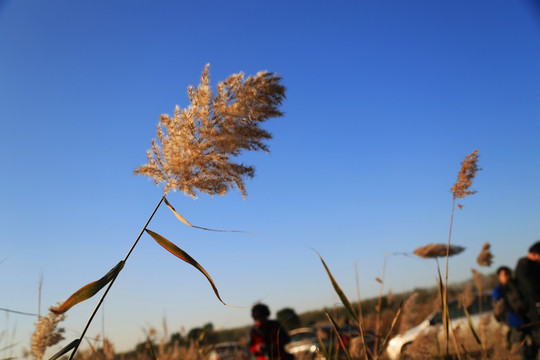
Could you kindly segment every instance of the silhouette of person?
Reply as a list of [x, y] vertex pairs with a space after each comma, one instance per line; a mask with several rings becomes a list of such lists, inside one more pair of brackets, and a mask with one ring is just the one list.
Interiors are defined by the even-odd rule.
[[523, 296], [526, 307], [526, 321], [530, 327], [530, 332], [532, 337], [533, 345], [535, 349], [535, 354], [538, 354], [540, 347], [540, 241], [536, 241], [529, 249], [527, 256], [519, 259], [515, 271], [515, 276], [519, 290]]
[[495, 316], [497, 320], [505, 323], [509, 326], [509, 330], [507, 338], [510, 347], [516, 343], [519, 347], [519, 354], [522, 359], [527, 359], [530, 352], [532, 351], [525, 340], [527, 334], [526, 330], [522, 327], [525, 323], [524, 318], [510, 309], [508, 296], [506, 295], [512, 290], [509, 288], [511, 279], [511, 269], [506, 266], [502, 266], [497, 269], [498, 286], [493, 289], [492, 293], [492, 297], [494, 304], [494, 309], [501, 309], [498, 305], [499, 301], [503, 301], [501, 312], [495, 311]]
[[263, 304], [257, 304], [252, 307], [251, 314], [255, 324], [250, 331], [248, 344], [250, 352], [254, 354], [258, 360], [290, 360], [295, 358], [292, 355], [286, 352], [284, 347], [290, 340], [289, 334], [278, 321], [269, 319], [270, 311], [267, 305]]

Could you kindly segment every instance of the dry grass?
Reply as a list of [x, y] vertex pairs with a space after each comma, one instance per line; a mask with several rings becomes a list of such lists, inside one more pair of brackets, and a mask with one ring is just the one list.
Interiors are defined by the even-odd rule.
[[[516, 349], [510, 349], [506, 337], [508, 329], [504, 326], [491, 320], [490, 316], [486, 315], [483, 320], [486, 331], [486, 354], [485, 358], [492, 359], [518, 359]], [[434, 328], [429, 331], [417, 337], [413, 343], [405, 349], [404, 359], [439, 359], [444, 358], [444, 353], [442, 350], [442, 344], [444, 344], [444, 334], [440, 328]], [[470, 329], [466, 327], [459, 327], [455, 329], [455, 335], [460, 346], [460, 354], [457, 354], [454, 348], [450, 348], [449, 358], [457, 358], [460, 356], [469, 359], [480, 359], [484, 358], [481, 347], [475, 340], [471, 333]]]
[[[182, 110], [177, 105], [174, 116], [161, 115], [157, 131], [157, 140], [152, 140], [152, 148], [147, 153], [148, 163], [135, 169], [135, 174], [145, 175], [153, 179], [156, 185], [163, 184], [165, 195], [171, 190], [178, 190], [195, 198], [198, 191], [212, 195], [223, 195], [235, 186], [245, 199], [247, 194], [244, 184], [244, 177], [254, 177], [254, 167], [233, 161], [245, 151], [269, 151], [265, 142], [273, 136], [259, 126], [266, 120], [283, 115], [279, 108], [285, 97], [285, 88], [281, 83], [281, 76], [264, 71], [246, 78], [243, 73], [233, 74], [217, 85], [217, 93], [214, 94], [210, 86], [208, 65], [205, 65], [198, 87], [188, 86], [190, 105]], [[193, 266], [206, 276], [219, 300], [223, 303], [214, 282], [204, 268], [187, 253], [160, 235], [146, 228], [164, 200], [172, 211], [186, 224], [192, 226], [179, 215], [163, 196], [123, 260], [103, 277], [80, 288], [58, 307], [51, 308], [51, 314], [38, 320], [32, 342], [32, 352], [37, 360], [41, 359], [46, 348], [62, 340], [61, 329], [56, 329], [57, 323], [63, 319], [61, 315], [75, 305], [92, 297], [102, 289], [106, 288], [84, 328], [80, 337], [62, 348], [54, 357], [59, 356], [71, 351], [70, 360], [74, 357], [96, 313], [142, 235], [147, 232], [163, 247], [174, 255]], [[154, 358], [156, 353], [150, 345]], [[196, 227], [205, 230], [211, 229]]]

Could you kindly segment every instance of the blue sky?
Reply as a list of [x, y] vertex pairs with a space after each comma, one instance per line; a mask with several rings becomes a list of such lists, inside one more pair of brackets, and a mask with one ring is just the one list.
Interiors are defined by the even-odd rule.
[[[455, 214], [452, 242], [466, 247], [466, 252], [450, 260], [450, 281], [467, 279], [484, 242], [490, 242], [495, 259], [487, 273], [504, 264], [512, 266], [540, 236], [540, 170], [537, 163], [540, 156], [540, 7], [533, 1], [418, 2], [386, 1], [233, 1], [185, 2], [113, 1], [71, 2], [54, 0], [46, 2], [0, 1], [0, 157], [2, 161], [0, 221], [0, 307], [37, 313], [39, 276], [43, 275], [42, 310], [65, 299], [81, 286], [99, 278], [123, 258], [162, 194], [147, 178], [133, 175], [133, 168], [143, 164], [160, 115], [188, 105], [186, 86], [197, 82], [205, 64], [209, 62], [212, 85], [239, 70], [249, 75], [264, 69], [281, 75], [288, 92], [283, 116], [264, 125], [275, 137], [269, 143], [271, 153], [245, 154], [241, 160], [256, 166], [256, 178], [246, 181], [248, 196], [245, 202], [236, 190], [222, 197], [192, 199], [180, 193], [170, 193], [167, 198], [184, 217], [198, 226], [251, 231], [259, 234], [209, 233], [181, 225], [165, 207], [160, 208], [149, 226], [188, 252], [209, 271], [226, 303], [245, 307], [261, 299], [275, 311], [290, 306], [298, 312], [332, 306], [338, 302], [314, 249], [321, 254], [346, 293], [356, 299], [355, 262], [358, 268], [361, 297], [377, 296], [385, 256], [387, 260], [384, 293], [435, 285], [435, 263], [410, 256], [388, 256], [395, 252], [410, 253], [420, 245], [447, 241], [452, 198], [450, 191], [465, 155], [479, 149], [481, 169], [472, 187], [479, 193], [463, 201], [465, 208]], [[226, 308], [218, 302], [202, 274], [166, 253], [147, 235], [143, 237], [116, 282], [88, 335], [104, 332], [120, 350], [130, 349], [145, 337], [142, 329], [152, 326], [160, 329], [165, 316], [170, 333], [212, 322], [217, 329], [250, 324], [249, 308]], [[6, 328], [21, 347], [29, 347], [34, 317], [1, 314]], [[98, 298], [71, 308], [66, 319], [66, 343], [78, 337]]]

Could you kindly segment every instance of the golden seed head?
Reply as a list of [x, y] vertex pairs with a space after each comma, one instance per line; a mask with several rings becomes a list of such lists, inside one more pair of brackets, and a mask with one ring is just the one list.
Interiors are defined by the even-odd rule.
[[477, 192], [474, 190], [469, 190], [473, 180], [478, 170], [482, 170], [477, 167], [478, 155], [478, 150], [474, 150], [471, 154], [467, 155], [462, 162], [462, 166], [458, 174], [456, 183], [452, 186], [451, 190], [455, 199], [462, 199], [466, 196], [475, 194]]
[[415, 249], [413, 253], [418, 256], [424, 258], [429, 258], [446, 257], [447, 253], [447, 248], [448, 250], [448, 255], [451, 256], [456, 255], [462, 252], [465, 248], [460, 246], [450, 245], [449, 249], [446, 244], [437, 243], [433, 244], [429, 244]]
[[230, 75], [226, 80], [218, 83], [215, 95], [209, 84], [209, 65], [205, 66], [198, 87], [188, 86], [190, 105], [184, 109], [176, 106], [173, 118], [166, 114], [160, 116], [157, 132], [157, 140], [152, 140], [152, 147], [147, 153], [148, 163], [138, 167], [133, 171], [138, 175], [145, 175], [153, 179], [156, 185], [164, 183], [164, 191], [177, 190], [196, 198], [197, 191], [213, 195], [224, 195], [231, 187], [237, 187], [245, 199], [247, 194], [244, 184], [244, 177], [254, 177], [255, 172], [254, 167], [231, 161], [244, 151], [255, 150], [269, 151], [265, 141], [271, 139], [271, 134], [260, 127], [261, 123], [272, 117], [278, 117], [284, 114], [277, 109], [285, 97], [285, 87], [281, 85], [281, 76], [267, 72], [260, 72], [256, 75], [247, 77], [242, 73]]
[[486, 242], [487, 243], [484, 243], [483, 247], [477, 258], [477, 263], [481, 266], [491, 266], [493, 261], [493, 255], [490, 251], [490, 244]]

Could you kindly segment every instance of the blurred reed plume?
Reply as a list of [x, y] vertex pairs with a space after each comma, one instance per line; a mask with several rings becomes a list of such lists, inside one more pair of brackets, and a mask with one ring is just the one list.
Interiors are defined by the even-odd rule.
[[490, 250], [490, 245], [487, 241], [486, 243], [484, 243], [483, 247], [477, 258], [477, 263], [481, 266], [491, 266], [493, 261], [493, 255]]
[[[450, 217], [449, 233], [448, 237], [446, 259], [444, 284], [442, 284], [442, 279], [440, 279], [442, 289], [443, 327], [444, 325], [445, 335], [446, 354], [448, 357], [449, 351], [448, 344], [449, 334], [448, 330], [450, 320], [448, 314], [447, 302], [448, 292], [448, 287], [449, 261], [448, 261], [450, 254], [453, 220], [456, 204], [456, 199], [464, 199], [466, 196], [475, 194], [476, 190], [469, 190], [473, 180], [478, 170], [480, 170], [477, 165], [478, 157], [478, 150], [475, 149], [472, 153], [467, 155], [461, 163], [461, 168], [458, 174], [456, 183], [450, 188], [453, 195], [451, 216]], [[460, 204], [456, 206], [461, 210], [464, 206]], [[454, 338], [454, 344], [457, 348], [457, 345]]]
[[483, 285], [483, 277], [482, 273], [479, 272], [473, 268], [471, 271], [474, 285], [479, 293], [479, 297], [482, 293]]
[[420, 257], [425, 258], [433, 258], [451, 256], [456, 255], [464, 251], [465, 248], [460, 246], [454, 245], [449, 245], [438, 243], [432, 243], [434, 244], [429, 244], [418, 248], [413, 251], [414, 254]]
[[272, 137], [270, 133], [258, 126], [269, 118], [284, 115], [277, 108], [285, 97], [285, 87], [280, 84], [281, 77], [265, 71], [244, 80], [245, 75], [241, 73], [231, 75], [224, 81], [217, 83], [217, 93], [213, 94], [209, 84], [209, 64], [205, 66], [198, 88], [189, 85], [188, 91], [191, 104], [184, 110], [176, 106], [174, 116], [161, 115], [157, 131], [157, 140], [152, 140], [152, 148], [147, 153], [148, 163], [135, 169], [135, 174], [149, 176], [156, 184], [165, 183], [164, 191], [177, 190], [196, 198], [196, 190], [212, 195], [222, 195], [235, 185], [245, 199], [247, 195], [243, 180], [244, 177], [254, 177], [254, 167], [231, 161], [245, 150], [258, 150], [269, 151], [264, 141]]
[[458, 174], [456, 183], [452, 186], [451, 190], [455, 199], [462, 199], [466, 196], [475, 194], [477, 191], [473, 190], [469, 190], [473, 180], [478, 170], [482, 170], [477, 167], [478, 155], [478, 150], [474, 150], [471, 154], [467, 155], [462, 162], [462, 166]]
[[417, 304], [416, 300], [418, 296], [418, 292], [415, 292], [404, 302], [403, 309], [400, 319], [399, 329], [399, 333], [403, 333], [409, 329], [416, 325], [415, 320], [414, 314], [416, 313], [417, 309]]
[[462, 308], [468, 308], [473, 302], [475, 298], [475, 296], [473, 288], [471, 284], [466, 284], [464, 288], [464, 290], [460, 297], [458, 297], [458, 302]]
[[58, 315], [51, 311], [47, 316], [40, 316], [35, 324], [36, 328], [35, 332], [33, 334], [31, 342], [31, 350], [32, 354], [36, 360], [41, 360], [45, 352], [46, 348], [54, 345], [64, 339], [63, 333], [65, 329], [57, 327], [59, 323], [65, 319], [65, 315]]

